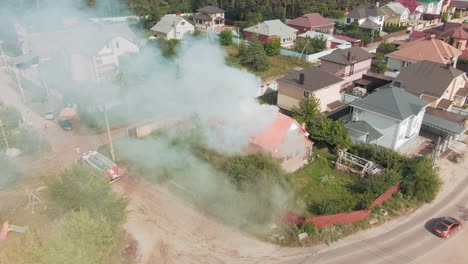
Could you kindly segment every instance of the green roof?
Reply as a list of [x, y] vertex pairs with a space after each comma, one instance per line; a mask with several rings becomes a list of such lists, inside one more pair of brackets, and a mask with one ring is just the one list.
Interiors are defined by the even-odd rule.
[[418, 115], [421, 110], [429, 104], [429, 103], [414, 95], [409, 93], [402, 89], [393, 86], [389, 84], [378, 89], [369, 95], [359, 100], [353, 101], [350, 105], [353, 107], [376, 113], [398, 120], [402, 121], [413, 115]]

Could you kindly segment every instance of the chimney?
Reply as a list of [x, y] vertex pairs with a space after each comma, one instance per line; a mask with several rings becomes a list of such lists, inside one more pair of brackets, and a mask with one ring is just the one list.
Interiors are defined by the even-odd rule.
[[304, 73], [300, 73], [299, 80], [299, 84], [304, 85], [304, 80], [305, 78]]
[[450, 69], [451, 63], [446, 63], [445, 66], [446, 69]]
[[349, 50], [347, 56], [347, 61], [350, 61], [351, 59], [351, 53]]

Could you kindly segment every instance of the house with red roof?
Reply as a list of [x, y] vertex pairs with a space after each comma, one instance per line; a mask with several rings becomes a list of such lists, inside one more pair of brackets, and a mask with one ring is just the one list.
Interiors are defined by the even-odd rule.
[[425, 36], [436, 35], [437, 38], [463, 51], [467, 48], [468, 34], [468, 25], [460, 23], [447, 22], [443, 24], [443, 25], [425, 30], [424, 29]]
[[278, 115], [271, 125], [267, 127], [264, 131], [250, 139], [250, 143], [247, 149], [247, 153], [256, 153], [260, 152], [268, 155], [275, 159], [279, 160], [283, 169], [288, 172], [292, 172], [300, 168], [307, 163], [312, 152], [313, 142], [308, 139], [308, 133], [305, 128], [305, 124], [300, 124], [294, 119], [278, 112]]
[[318, 13], [309, 13], [297, 18], [287, 21], [287, 25], [298, 30], [298, 34], [302, 34], [311, 31], [315, 31], [324, 33], [329, 34], [333, 34], [334, 26], [334, 22], [329, 19], [324, 17]]

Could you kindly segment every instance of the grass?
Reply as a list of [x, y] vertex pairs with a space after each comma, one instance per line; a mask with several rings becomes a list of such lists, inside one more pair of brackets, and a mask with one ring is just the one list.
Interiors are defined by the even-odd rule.
[[286, 74], [289, 70], [294, 69], [301, 69], [313, 65], [312, 63], [302, 61], [297, 58], [286, 56], [281, 55], [270, 57], [268, 57], [268, 62], [269, 60], [271, 66], [268, 70], [261, 72], [251, 70], [246, 68], [242, 66], [238, 57], [238, 52], [236, 44], [232, 44], [225, 47], [228, 54], [228, 56], [226, 59], [227, 64], [234, 67], [246, 69], [250, 72], [258, 76], [264, 80], [268, 80], [276, 78]]

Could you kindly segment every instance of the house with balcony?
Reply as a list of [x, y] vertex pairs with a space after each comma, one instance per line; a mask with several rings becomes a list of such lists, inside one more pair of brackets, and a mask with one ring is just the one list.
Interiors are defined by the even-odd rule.
[[193, 34], [195, 27], [181, 16], [171, 15], [164, 15], [158, 23], [151, 28], [151, 31], [154, 32], [155, 36], [161, 38], [168, 40], [174, 39], [178, 40], [182, 40], [185, 34]]
[[312, 153], [313, 142], [308, 139], [308, 132], [306, 131], [305, 124], [300, 124], [294, 119], [278, 112], [278, 115], [274, 121], [263, 131], [259, 134], [251, 138], [247, 150], [248, 153], [255, 153], [259, 152], [264, 153], [279, 161], [283, 169], [288, 172], [292, 172], [307, 164], [308, 160]]
[[278, 20], [270, 20], [261, 22], [254, 26], [247, 28], [243, 29], [244, 35], [245, 40], [250, 41], [256, 35], [262, 44], [266, 44], [270, 40], [273, 38], [277, 38], [280, 40], [281, 46], [286, 47], [292, 47], [297, 36], [298, 30], [287, 25], [277, 19]]
[[398, 50], [385, 55], [387, 58], [387, 67], [394, 71], [400, 71], [409, 65], [424, 60], [444, 64], [449, 64], [456, 66], [458, 58], [462, 53], [461, 51], [439, 39], [436, 39], [434, 35], [427, 38], [415, 40], [401, 45]]
[[286, 112], [290, 112], [299, 107], [299, 103], [303, 98], [310, 97], [312, 94], [320, 100], [320, 112], [330, 112], [338, 108], [343, 105], [340, 101], [341, 98], [340, 91], [343, 79], [318, 67], [313, 66], [300, 70], [291, 70], [284, 76], [278, 79], [278, 97], [277, 104], [279, 108]]
[[360, 5], [356, 7], [346, 16], [345, 20], [345, 24], [349, 25], [353, 23], [358, 23], [359, 27], [366, 31], [370, 32], [378, 36], [383, 29], [385, 13], [379, 8], [379, 1], [374, 4]]
[[466, 73], [447, 64], [443, 64], [429, 61], [423, 61], [409, 65], [403, 69], [396, 78], [395, 81], [400, 87], [413, 94], [423, 99], [429, 103], [431, 107], [437, 108], [446, 111], [450, 110], [452, 106], [462, 107], [467, 103], [468, 89], [466, 86], [468, 80]]
[[225, 11], [215, 6], [208, 6], [203, 7], [197, 10], [197, 14], [192, 17], [195, 22], [195, 27], [201, 29], [206, 30], [210, 29], [218, 32], [222, 31], [225, 25]]
[[361, 99], [354, 101], [350, 104], [351, 108], [350, 120], [345, 124], [348, 128], [348, 134], [353, 142], [363, 142], [377, 145], [394, 150], [400, 150], [404, 145], [409, 144], [417, 137], [420, 131], [425, 111], [429, 103], [416, 96], [390, 84], [379, 88], [374, 92]]
[[35, 54], [43, 61], [53, 60], [57, 63], [61, 63], [65, 72], [71, 81], [80, 82], [99, 81], [113, 77], [120, 63], [120, 58], [129, 54], [135, 53], [139, 51], [139, 40], [126, 23], [101, 24], [91, 23], [82, 23], [61, 31], [44, 32], [28, 34], [24, 36], [22, 49], [25, 54]]
[[341, 88], [342, 90], [349, 86], [353, 84], [353, 82], [359, 79], [370, 70], [372, 61], [373, 55], [361, 48], [356, 46], [345, 49], [336, 49], [331, 53], [320, 58], [320, 68], [325, 70], [344, 80]]
[[333, 34], [334, 26], [335, 23], [331, 20], [322, 16], [321, 14], [317, 13], [309, 13], [297, 18], [287, 21], [287, 25], [294, 28], [298, 30], [298, 34], [302, 34], [310, 31], [315, 32], [319, 32], [331, 35]]
[[409, 17], [410, 13], [409, 9], [397, 2], [391, 2], [381, 7], [380, 9], [385, 13], [384, 20], [386, 24], [392, 24], [396, 25], [401, 26], [407, 25], [409, 21]]

